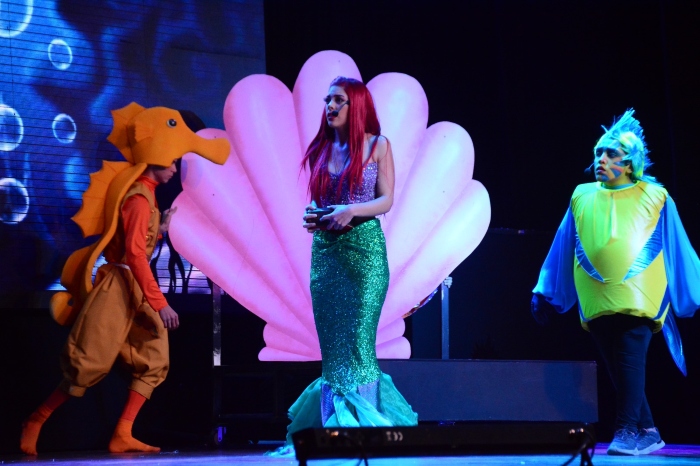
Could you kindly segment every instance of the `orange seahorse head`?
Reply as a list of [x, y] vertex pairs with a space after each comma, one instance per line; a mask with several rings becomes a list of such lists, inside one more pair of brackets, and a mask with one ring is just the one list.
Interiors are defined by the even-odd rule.
[[111, 112], [113, 117], [114, 123], [113, 129], [108, 138], [120, 151], [128, 161], [134, 164], [144, 163], [166, 167], [190, 151], [218, 164], [223, 164], [228, 156], [230, 149], [228, 141], [223, 139], [205, 139], [198, 136], [189, 129], [178, 111], [163, 107], [145, 108], [133, 102], [127, 106]]

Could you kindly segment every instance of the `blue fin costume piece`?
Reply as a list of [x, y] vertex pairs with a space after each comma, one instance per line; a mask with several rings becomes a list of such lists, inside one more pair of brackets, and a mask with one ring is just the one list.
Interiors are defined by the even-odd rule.
[[[687, 370], [680, 333], [673, 314], [679, 317], [692, 317], [700, 305], [700, 259], [691, 244], [681, 222], [674, 201], [668, 196], [659, 218], [660, 226], [655, 233], [660, 232], [666, 275], [668, 287], [658, 315], [662, 315], [670, 300], [671, 312], [667, 313], [662, 331], [671, 355], [678, 368], [686, 376]], [[541, 295], [561, 313], [568, 311], [578, 300], [574, 279], [574, 259], [583, 253], [582, 248], [577, 248], [577, 231], [571, 207], [569, 207], [558, 229], [551, 247], [540, 273], [538, 282], [532, 292]], [[656, 254], [650, 254], [650, 249], [658, 249], [650, 246], [641, 252], [648, 257], [640, 257], [633, 265], [632, 273], [643, 267], [642, 262], [649, 263], [653, 260]], [[590, 263], [587, 258], [578, 257], [582, 266]], [[655, 234], [649, 241], [657, 244], [659, 235]], [[593, 267], [589, 273], [598, 274]]]

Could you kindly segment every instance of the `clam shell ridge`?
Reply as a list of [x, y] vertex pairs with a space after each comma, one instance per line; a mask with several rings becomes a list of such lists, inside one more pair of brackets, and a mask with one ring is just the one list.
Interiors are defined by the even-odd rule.
[[[313, 318], [309, 288], [311, 236], [301, 227], [304, 207], [308, 204], [308, 171], [299, 169], [304, 152], [318, 129], [329, 84], [337, 75], [361, 79], [358, 68], [348, 55], [333, 50], [315, 53], [303, 66], [292, 91], [271, 75], [251, 75], [238, 82], [229, 93], [224, 106], [225, 130], [206, 129], [197, 133], [204, 138], [228, 138], [232, 152], [222, 167], [188, 153], [182, 163], [183, 191], [173, 203], [178, 209], [171, 221], [170, 234], [175, 249], [246, 308], [267, 322], [263, 334], [266, 345], [259, 354], [259, 360], [319, 360], [321, 355]], [[414, 78], [400, 73], [379, 74], [367, 84], [373, 96], [384, 135], [391, 141], [396, 169], [395, 202], [390, 212], [380, 218], [386, 237], [391, 279], [377, 334], [377, 353], [379, 358], [409, 358], [411, 346], [403, 336], [405, 326], [402, 316], [432, 291], [474, 250], [486, 233], [490, 220], [490, 201], [485, 187], [473, 178], [474, 148], [467, 131], [454, 123], [440, 122], [427, 127], [428, 105], [424, 90]]]

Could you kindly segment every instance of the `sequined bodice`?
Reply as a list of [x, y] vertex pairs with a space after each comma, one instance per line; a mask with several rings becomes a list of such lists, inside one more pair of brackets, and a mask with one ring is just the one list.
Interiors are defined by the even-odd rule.
[[342, 185], [339, 198], [337, 196], [337, 192], [338, 184], [341, 178], [341, 174], [330, 173], [330, 182], [327, 190], [321, 198], [321, 206], [326, 207], [333, 205], [345, 205], [370, 201], [376, 198], [376, 186], [378, 167], [376, 162], [371, 162], [366, 164], [363, 170], [363, 177], [362, 184], [356, 187], [354, 193], [349, 193], [349, 186], [347, 180]]

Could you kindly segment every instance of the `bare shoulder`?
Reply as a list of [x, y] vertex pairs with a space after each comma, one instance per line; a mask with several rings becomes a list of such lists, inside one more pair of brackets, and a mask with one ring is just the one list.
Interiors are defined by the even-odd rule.
[[377, 162], [381, 161], [387, 154], [390, 149], [390, 143], [387, 137], [382, 135], [374, 135], [368, 134], [368, 140], [370, 147], [374, 147], [371, 155], [372, 161]]

